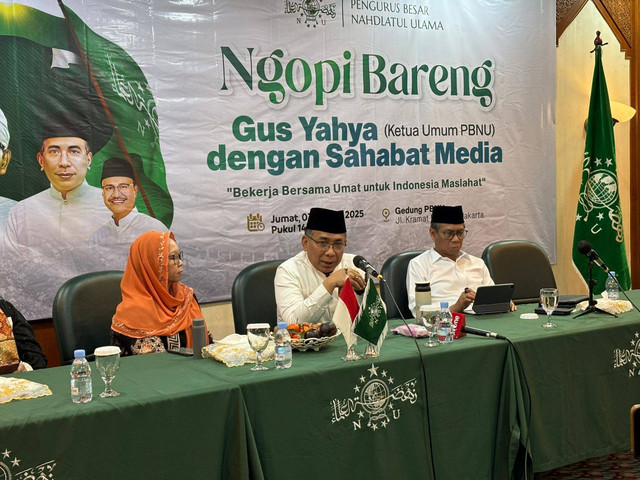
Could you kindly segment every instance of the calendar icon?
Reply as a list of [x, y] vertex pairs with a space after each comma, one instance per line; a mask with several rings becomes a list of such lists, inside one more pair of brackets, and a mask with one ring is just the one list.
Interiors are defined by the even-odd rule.
[[258, 213], [255, 215], [249, 214], [247, 217], [247, 227], [248, 231], [253, 232], [263, 231], [266, 228], [262, 220], [262, 216]]

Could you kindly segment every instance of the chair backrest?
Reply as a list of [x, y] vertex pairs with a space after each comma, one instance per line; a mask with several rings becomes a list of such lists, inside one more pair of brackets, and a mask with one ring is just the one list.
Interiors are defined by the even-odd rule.
[[[408, 307], [408, 296], [406, 288], [406, 278], [409, 261], [425, 251], [410, 251], [393, 255], [385, 261], [380, 272], [385, 280], [388, 288], [381, 284], [381, 296], [386, 305], [388, 318], [399, 318], [401, 313], [405, 319], [414, 317]], [[400, 311], [396, 307], [391, 297], [391, 294], [397, 303]]]
[[482, 257], [495, 283], [513, 283], [515, 287], [513, 298], [514, 303], [529, 303], [539, 301], [539, 289], [547, 287], [556, 287], [556, 281], [547, 255], [539, 245], [533, 242], [521, 240], [498, 241], [489, 245], [484, 249]]
[[88, 360], [92, 359], [95, 348], [109, 344], [112, 318], [118, 305], [122, 299], [120, 285], [124, 271], [100, 271], [80, 275], [70, 279], [61, 286], [54, 299], [52, 317], [62, 364], [70, 364], [73, 360], [74, 349], [85, 349]]
[[269, 323], [273, 328], [277, 323], [277, 309], [275, 297], [274, 278], [278, 267], [284, 260], [271, 260], [256, 263], [248, 266], [238, 273], [232, 285], [232, 307], [234, 320], [235, 332], [239, 334], [246, 334], [246, 326], [250, 323]]

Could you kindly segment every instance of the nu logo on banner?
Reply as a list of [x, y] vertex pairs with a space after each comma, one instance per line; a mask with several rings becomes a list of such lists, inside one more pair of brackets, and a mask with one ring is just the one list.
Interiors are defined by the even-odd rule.
[[287, 0], [285, 0], [285, 14], [296, 14], [301, 11], [299, 18], [297, 20], [300, 25], [302, 22], [302, 18], [304, 18], [304, 24], [308, 27], [316, 28], [319, 22], [320, 23], [325, 26], [326, 22], [322, 16], [328, 16], [332, 18], [336, 18], [336, 3], [332, 3], [327, 5], [321, 5], [322, 0], [303, 0], [299, 2]]

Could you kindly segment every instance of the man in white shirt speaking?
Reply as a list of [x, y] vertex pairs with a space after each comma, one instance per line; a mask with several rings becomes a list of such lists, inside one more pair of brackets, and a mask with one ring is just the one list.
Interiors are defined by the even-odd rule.
[[347, 243], [347, 236], [344, 212], [320, 208], [311, 208], [306, 228], [301, 240], [303, 251], [282, 263], [278, 269], [274, 280], [278, 321], [286, 321], [288, 324], [310, 322], [314, 323], [331, 321], [338, 300], [339, 292], [348, 278], [357, 294], [365, 290], [364, 272], [356, 268], [353, 263], [354, 255], [344, 253]]
[[462, 206], [434, 206], [429, 231], [434, 244], [433, 248], [426, 251], [410, 261], [407, 272], [407, 291], [410, 309], [415, 317], [415, 283], [420, 282], [430, 282], [432, 303], [438, 304], [442, 301], [448, 301], [450, 310], [454, 312], [462, 312], [475, 300], [475, 290], [480, 286], [494, 284], [487, 268], [482, 259], [468, 254], [462, 251], [463, 241], [467, 233], [464, 222], [464, 216]]

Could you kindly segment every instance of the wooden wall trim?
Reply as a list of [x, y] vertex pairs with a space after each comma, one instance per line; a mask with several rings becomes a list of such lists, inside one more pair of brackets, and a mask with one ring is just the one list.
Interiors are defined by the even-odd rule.
[[[640, 196], [637, 189], [640, 184], [640, 163], [638, 157], [640, 150], [640, 116], [638, 112], [630, 122], [630, 227], [630, 236], [627, 240], [630, 244], [631, 259], [630, 264], [632, 283], [632, 288], [640, 288], [640, 227], [639, 208]], [[631, 106], [640, 112], [640, 59], [638, 55], [631, 55], [630, 62], [630, 91]], [[632, 31], [635, 36], [640, 32], [640, 9], [636, 1], [633, 1], [631, 7]]]
[[[627, 0], [556, 0], [556, 45], [564, 31], [573, 21], [588, 1], [592, 1], [611, 29], [619, 42], [621, 51], [625, 52], [626, 58], [629, 59], [632, 53], [631, 44], [632, 46], [632, 3]], [[605, 37], [604, 42], [608, 41]]]
[[559, 39], [566, 29], [573, 21], [578, 14], [589, 0], [556, 0], [556, 47], [558, 44]]

